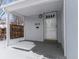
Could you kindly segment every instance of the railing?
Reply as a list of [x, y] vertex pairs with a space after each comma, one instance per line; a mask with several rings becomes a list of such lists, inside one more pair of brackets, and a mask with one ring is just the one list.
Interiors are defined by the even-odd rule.
[[[16, 0], [0, 0], [0, 6], [3, 5], [9, 4], [10, 3], [14, 1], [18, 1]], [[5, 16], [5, 12], [4, 9], [0, 9], [0, 21], [2, 17], [5, 17], [4, 14]]]
[[[5, 13], [2, 8], [1, 10], [0, 8], [0, 21], [2, 17]], [[0, 6], [1, 6], [4, 0], [0, 0]]]
[[[3, 20], [1, 19], [2, 17], [5, 13], [3, 9], [0, 9], [0, 20]], [[0, 7], [2, 5], [5, 0], [0, 0]]]
[[8, 4], [14, 1], [17, 1], [15, 0], [2, 0], [2, 5]]

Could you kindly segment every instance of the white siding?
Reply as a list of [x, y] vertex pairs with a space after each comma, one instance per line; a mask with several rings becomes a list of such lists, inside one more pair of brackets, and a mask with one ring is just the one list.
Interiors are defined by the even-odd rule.
[[[35, 16], [31, 16], [25, 17], [25, 26], [24, 24], [25, 28], [25, 39], [28, 40], [39, 41], [43, 41], [43, 19], [39, 19], [38, 16], [34, 15]], [[40, 29], [35, 28], [38, 26], [34, 24], [36, 23], [40, 23], [39, 28]]]

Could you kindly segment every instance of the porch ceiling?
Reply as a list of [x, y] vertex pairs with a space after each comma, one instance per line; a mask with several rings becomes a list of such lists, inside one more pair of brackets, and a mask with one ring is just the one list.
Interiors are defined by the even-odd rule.
[[46, 12], [55, 11], [61, 10], [63, 5], [63, 1], [61, 0], [23, 0], [19, 1], [15, 3], [10, 4], [6, 6], [5, 5], [5, 10], [8, 12], [18, 15], [19, 14], [26, 16], [38, 14]]

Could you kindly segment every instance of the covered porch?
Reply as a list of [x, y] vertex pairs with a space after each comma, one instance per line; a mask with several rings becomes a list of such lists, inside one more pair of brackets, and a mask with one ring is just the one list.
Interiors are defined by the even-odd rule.
[[[45, 0], [33, 1], [29, 1], [23, 0], [21, 1], [9, 4], [7, 6], [3, 6], [6, 12], [6, 46], [9, 47], [10, 47], [24, 51], [32, 51], [40, 55], [44, 55], [46, 57], [51, 58], [59, 56], [60, 58], [60, 56], [63, 57], [64, 55], [63, 51], [64, 49], [64, 42], [63, 33], [64, 35], [63, 30], [63, 24], [62, 26], [63, 22], [62, 24], [63, 20], [63, 1], [61, 0]], [[55, 28], [53, 29], [49, 27], [51, 29], [48, 29], [52, 33], [51, 34], [48, 33], [47, 35], [47, 33], [45, 29], [46, 29], [45, 24], [46, 26], [45, 21], [45, 19], [49, 19], [51, 18], [56, 20], [52, 21], [53, 23], [54, 25], [55, 23]], [[17, 34], [16, 33], [14, 37], [12, 37], [11, 32], [11, 31], [11, 26], [19, 27], [20, 25], [22, 28], [22, 30], [20, 31], [22, 35], [21, 37], [19, 34]], [[11, 17], [13, 17], [14, 15], [14, 19], [17, 20], [16, 23], [11, 23]], [[18, 23], [21, 21], [23, 23]], [[51, 23], [51, 21], [49, 21], [47, 22]], [[52, 17], [56, 16], [55, 17], [55, 18]], [[17, 28], [15, 31], [17, 30], [18, 32]], [[55, 31], [53, 32], [52, 32], [51, 31]], [[17, 36], [16, 38], [16, 34]]]

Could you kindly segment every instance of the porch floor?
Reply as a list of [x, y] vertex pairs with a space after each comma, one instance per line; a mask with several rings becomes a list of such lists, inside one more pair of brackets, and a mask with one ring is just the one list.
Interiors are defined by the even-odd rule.
[[[13, 56], [13, 59], [18, 59], [16, 58], [22, 59], [20, 58], [24, 59], [28, 58], [26, 59], [32, 59], [33, 56], [33, 55], [38, 54], [35, 56], [39, 55], [43, 55], [49, 59], [65, 59], [63, 53], [63, 51], [60, 44], [51, 42], [50, 43], [45, 41], [46, 42], [38, 42], [36, 41], [34, 42], [36, 45], [34, 48], [29, 51], [28, 51], [21, 49], [8, 48], [4, 47], [6, 46], [2, 44], [6, 43], [4, 41], [0, 42], [0, 58], [3, 59], [12, 59]], [[29, 52], [31, 51], [34, 53]], [[35, 57], [33, 58], [34, 59], [35, 59]], [[33, 41], [32, 40], [32, 42], [33, 42]], [[36, 58], [36, 59], [37, 59], [38, 58]]]
[[51, 58], [56, 57], [59, 56], [57, 57], [64, 56], [63, 50], [62, 49], [61, 44], [60, 44], [56, 42], [49, 42], [46, 41], [42, 42], [33, 42], [37, 45], [31, 50], [34, 52], [38, 54], [43, 55], [46, 57]]
[[[64, 53], [62, 47], [60, 46], [62, 45], [56, 42], [51, 41], [51, 42], [46, 41], [42, 42], [35, 41], [31, 41], [29, 42], [34, 42], [34, 43], [36, 46], [30, 50], [37, 54], [42, 55], [46, 56], [44, 57], [53, 58], [51, 59], [58, 57], [64, 57]], [[18, 48], [14, 48], [17, 49], [24, 51], [28, 51], [23, 49]]]

